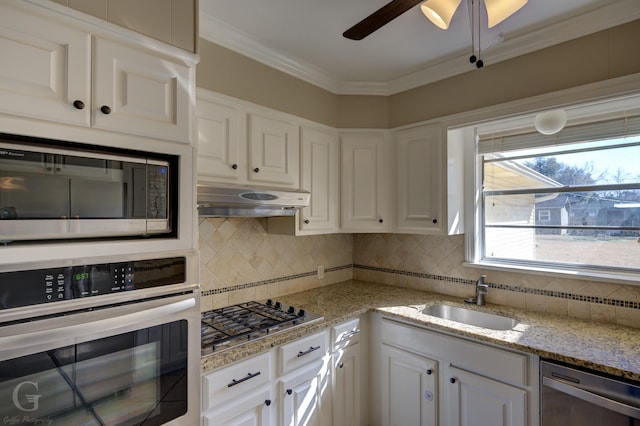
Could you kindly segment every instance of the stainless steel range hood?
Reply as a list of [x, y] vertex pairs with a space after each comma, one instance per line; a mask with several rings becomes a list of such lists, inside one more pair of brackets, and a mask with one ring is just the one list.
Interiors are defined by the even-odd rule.
[[199, 182], [197, 186], [197, 208], [200, 217], [260, 217], [293, 216], [298, 209], [309, 205], [310, 195], [309, 191], [250, 187], [212, 184]]

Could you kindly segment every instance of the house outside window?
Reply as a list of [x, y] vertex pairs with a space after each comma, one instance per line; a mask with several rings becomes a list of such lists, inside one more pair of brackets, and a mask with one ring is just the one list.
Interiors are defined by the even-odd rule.
[[624, 111], [598, 119], [567, 127], [556, 135], [548, 136], [532, 132], [506, 132], [498, 136], [478, 134], [476, 165], [478, 169], [476, 185], [479, 202], [475, 218], [474, 241], [467, 253], [469, 263], [482, 265], [634, 280], [640, 279], [640, 113], [630, 116]]

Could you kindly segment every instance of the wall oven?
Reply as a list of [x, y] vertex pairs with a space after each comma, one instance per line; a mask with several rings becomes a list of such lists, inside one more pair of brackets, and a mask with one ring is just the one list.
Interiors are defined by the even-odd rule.
[[0, 420], [5, 424], [78, 425], [198, 425], [200, 416], [199, 389], [200, 365], [200, 310], [197, 284], [191, 281], [197, 274], [197, 254], [188, 252], [153, 258], [103, 259], [90, 262], [70, 262], [64, 265], [36, 265], [28, 269], [0, 271]]
[[129, 150], [115, 149], [12, 135], [0, 134], [0, 242], [7, 243], [19, 241], [111, 237], [176, 236], [177, 157]]

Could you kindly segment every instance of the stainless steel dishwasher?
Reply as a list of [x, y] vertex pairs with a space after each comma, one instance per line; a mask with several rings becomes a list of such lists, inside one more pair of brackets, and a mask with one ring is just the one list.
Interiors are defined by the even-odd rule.
[[572, 368], [546, 361], [541, 361], [540, 365], [541, 413], [541, 426], [576, 426], [591, 425], [616, 426], [620, 425], [629, 426], [640, 426], [640, 383], [633, 384], [594, 373]]

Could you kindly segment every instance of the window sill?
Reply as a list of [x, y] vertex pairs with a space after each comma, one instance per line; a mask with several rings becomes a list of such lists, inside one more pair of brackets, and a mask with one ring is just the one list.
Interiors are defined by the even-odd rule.
[[528, 274], [552, 276], [570, 279], [574, 279], [604, 282], [640, 286], [640, 274], [628, 273], [616, 271], [596, 271], [585, 269], [569, 269], [527, 265], [521, 265], [485, 260], [486, 261], [468, 262], [462, 263], [466, 267], [477, 268], [517, 273]]

